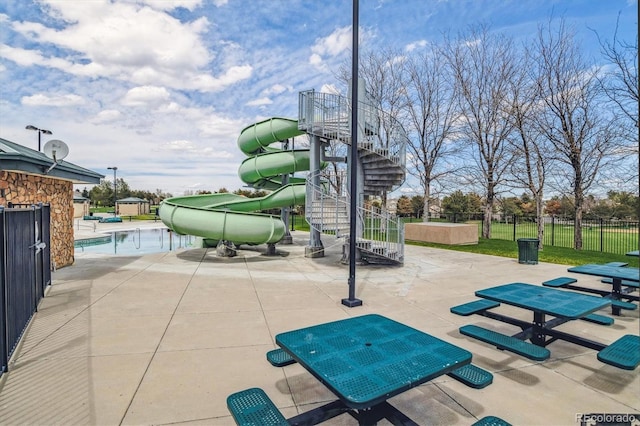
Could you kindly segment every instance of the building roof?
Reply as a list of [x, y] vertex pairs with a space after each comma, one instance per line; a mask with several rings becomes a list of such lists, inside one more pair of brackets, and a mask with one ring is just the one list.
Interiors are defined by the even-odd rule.
[[98, 173], [66, 161], [59, 161], [57, 166], [50, 169], [54, 161], [43, 153], [4, 139], [0, 137], [0, 170], [27, 173], [39, 175], [71, 181], [75, 184], [86, 183], [98, 184], [105, 176]]
[[116, 201], [119, 203], [126, 204], [148, 203], [149, 203], [149, 201], [136, 197], [128, 197]]

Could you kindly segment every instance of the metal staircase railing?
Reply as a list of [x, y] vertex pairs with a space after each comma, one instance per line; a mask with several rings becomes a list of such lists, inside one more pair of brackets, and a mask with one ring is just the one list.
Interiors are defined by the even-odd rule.
[[[405, 172], [407, 139], [403, 129], [395, 119], [367, 102], [359, 102], [359, 116], [363, 118], [360, 122], [358, 150], [364, 177], [364, 194], [377, 196], [397, 188], [404, 182]], [[307, 178], [307, 186], [305, 217], [310, 226], [322, 233], [330, 234], [348, 238], [350, 230], [350, 202], [346, 187], [346, 170], [330, 173], [325, 170], [316, 175], [312, 171]], [[404, 227], [400, 219], [382, 210], [377, 212], [373, 207], [357, 206], [357, 235], [356, 242], [362, 260], [372, 263], [404, 263]], [[336, 142], [350, 146], [351, 142], [349, 99], [339, 95], [309, 91], [300, 93], [298, 128], [331, 143]]]
[[[403, 263], [404, 257], [404, 224], [399, 218], [383, 210], [379, 211], [372, 207], [357, 206], [357, 216], [358, 236], [356, 240], [357, 247], [360, 251], [360, 258], [369, 263], [390, 263], [394, 264]], [[305, 218], [311, 227], [323, 233], [346, 239], [344, 244], [348, 244], [350, 228], [349, 208], [350, 197], [338, 194], [334, 186], [327, 183], [327, 179], [333, 179], [325, 172], [320, 172], [321, 185], [313, 184], [315, 175], [310, 174], [307, 179]]]
[[334, 235], [338, 238], [348, 234], [350, 229], [349, 212], [349, 201], [346, 195], [341, 194], [336, 191], [336, 188], [328, 183], [329, 176], [324, 172], [320, 172], [320, 185], [314, 185], [316, 175], [312, 173], [307, 177], [306, 190], [306, 195], [305, 218], [311, 227], [322, 233]]
[[[350, 112], [351, 106], [348, 98], [337, 94], [321, 93], [312, 90], [300, 92], [299, 99], [298, 128], [310, 134], [318, 136], [329, 141], [336, 141], [350, 145], [351, 141], [350, 120]], [[397, 120], [369, 103], [360, 101], [358, 115], [363, 118], [359, 125], [361, 138], [358, 149], [368, 151], [380, 158], [386, 159], [390, 163], [400, 167], [403, 173], [406, 162], [406, 145], [408, 141], [405, 131]], [[396, 184], [398, 188], [403, 183], [404, 178]]]

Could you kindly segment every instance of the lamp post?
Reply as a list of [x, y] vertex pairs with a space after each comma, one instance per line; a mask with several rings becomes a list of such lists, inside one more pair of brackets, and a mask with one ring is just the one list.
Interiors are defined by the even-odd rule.
[[110, 167], [106, 168], [109, 170], [113, 170], [114, 176], [114, 216], [117, 216], [117, 182], [116, 175], [118, 167], [113, 166], [115, 167]]
[[355, 297], [356, 277], [356, 271], [355, 258], [356, 254], [357, 210], [357, 204], [358, 200], [357, 189], [358, 124], [358, 87], [359, 53], [358, 49], [359, 25], [359, 0], [353, 0], [352, 13], [352, 64], [351, 87], [351, 140], [350, 155], [351, 159], [350, 168], [350, 220], [349, 243], [349, 257], [348, 298], [342, 299], [341, 303], [348, 307], [354, 307], [361, 306], [363, 302]]
[[33, 130], [38, 132], [38, 150], [40, 153], [41, 149], [41, 136], [42, 134], [46, 134], [51, 135], [52, 133], [50, 130], [42, 129], [36, 127], [32, 125], [27, 125], [26, 128], [28, 130]]

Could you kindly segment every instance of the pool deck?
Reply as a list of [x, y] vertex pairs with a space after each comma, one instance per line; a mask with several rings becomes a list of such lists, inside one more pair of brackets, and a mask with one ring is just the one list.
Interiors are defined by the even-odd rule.
[[[357, 295], [365, 304], [349, 309], [339, 302], [347, 296], [348, 267], [340, 263], [341, 245], [334, 238], [323, 236], [326, 257], [311, 259], [303, 257], [309, 234], [295, 231], [292, 245], [278, 245], [276, 256], [265, 256], [265, 246], [241, 249], [235, 258], [219, 258], [213, 249], [189, 249], [139, 256], [115, 256], [84, 253], [77, 256], [74, 265], [54, 271], [52, 283], [0, 382], [0, 423], [4, 425], [234, 425], [225, 405], [228, 394], [250, 387], [262, 387], [286, 416], [292, 416], [333, 399], [329, 391], [297, 364], [277, 369], [266, 362], [265, 353], [275, 347], [275, 334], [304, 326], [371, 313], [382, 314], [472, 351], [474, 364], [494, 373], [494, 383], [478, 391], [445, 376], [393, 398], [391, 402], [421, 425], [468, 425], [487, 415], [496, 415], [515, 425], [576, 425], [578, 413], [640, 413], [640, 370], [624, 371], [597, 361], [595, 351], [559, 341], [550, 344], [551, 358], [543, 362], [534, 362], [460, 335], [459, 326], [477, 323], [509, 334], [510, 326], [477, 316], [463, 317], [449, 313], [449, 307], [475, 299], [474, 290], [516, 281], [536, 284], [566, 274], [567, 266], [543, 263], [525, 266], [513, 259], [406, 245], [404, 267], [360, 266], [356, 271]], [[561, 329], [609, 344], [624, 334], [639, 333], [639, 312], [626, 311], [609, 327], [583, 322], [564, 324]], [[97, 232], [142, 227], [162, 227], [162, 223], [96, 224], [96, 230], [78, 227], [75, 238], [95, 237]], [[357, 425], [357, 421], [344, 415], [325, 423], [331, 425]], [[579, 276], [579, 283], [598, 285], [597, 277]], [[530, 317], [509, 307], [500, 307], [506, 313]]]

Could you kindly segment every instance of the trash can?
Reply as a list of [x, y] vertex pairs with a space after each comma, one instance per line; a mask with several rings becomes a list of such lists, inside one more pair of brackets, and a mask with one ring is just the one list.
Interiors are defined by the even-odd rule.
[[538, 252], [539, 240], [534, 238], [522, 238], [517, 240], [518, 246], [518, 262], [522, 264], [538, 264]]

